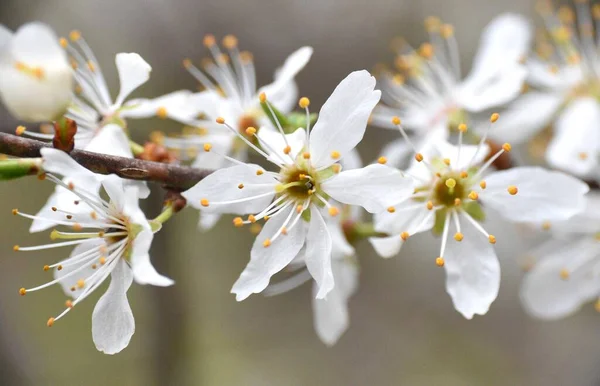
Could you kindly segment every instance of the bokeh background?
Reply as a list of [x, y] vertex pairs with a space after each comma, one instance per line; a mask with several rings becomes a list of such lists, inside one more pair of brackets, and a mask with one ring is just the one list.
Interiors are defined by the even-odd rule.
[[[367, 242], [357, 245], [362, 270], [360, 288], [350, 303], [351, 327], [335, 347], [326, 348], [313, 332], [309, 285], [272, 299], [257, 294], [238, 304], [228, 290], [247, 262], [253, 235], [231, 226], [230, 219], [224, 219], [213, 232], [200, 233], [196, 230], [197, 212], [188, 209], [169, 222], [157, 236], [151, 255], [159, 271], [175, 279], [178, 285], [165, 289], [133, 285], [129, 295], [136, 320], [136, 332], [128, 348], [117, 356], [106, 356], [96, 351], [91, 338], [91, 311], [102, 289], [50, 329], [45, 326], [47, 318], [61, 311], [65, 298], [58, 286], [20, 298], [17, 289], [50, 280], [41, 267], [64, 257], [68, 250], [45, 253], [13, 253], [12, 244], [29, 245], [47, 242], [48, 234], [28, 235], [28, 222], [8, 214], [15, 206], [28, 213], [37, 212], [53, 188], [52, 184], [31, 178], [0, 185], [0, 294], [0, 385], [476, 385], [600, 385], [600, 318], [591, 305], [575, 316], [559, 322], [542, 322], [530, 319], [519, 306], [518, 291], [521, 274], [517, 258], [530, 242], [527, 231], [488, 218], [491, 233], [499, 235], [497, 249], [504, 272], [500, 295], [487, 315], [468, 321], [455, 311], [444, 289], [444, 273], [433, 262], [439, 244], [429, 235], [415, 236], [398, 257], [388, 260], [377, 258]], [[310, 97], [315, 108], [321, 105], [338, 82], [353, 69], [372, 68], [375, 63], [391, 59], [387, 44], [393, 36], [402, 35], [415, 46], [427, 39], [422, 23], [425, 16], [436, 15], [454, 25], [466, 74], [482, 28], [501, 12], [517, 12], [533, 17], [533, 2], [518, 0], [345, 0], [297, 1], [91, 0], [3, 0], [0, 4], [0, 22], [13, 29], [26, 21], [41, 20], [53, 26], [61, 35], [78, 28], [95, 51], [114, 94], [118, 87], [113, 55], [119, 52], [138, 52], [153, 66], [151, 81], [135, 94], [150, 98], [178, 89], [197, 87], [180, 63], [185, 56], [198, 59], [208, 55], [201, 42], [205, 33], [238, 35], [242, 49], [253, 51], [260, 85], [267, 83], [287, 55], [303, 44], [315, 47], [313, 59], [298, 78], [301, 93]], [[380, 146], [397, 135], [372, 128], [359, 148], [364, 160], [374, 159]], [[150, 120], [130, 124], [138, 140], [154, 129], [177, 129], [176, 125]], [[158, 214], [162, 193], [157, 188], [145, 205], [149, 216]], [[2, 129], [13, 130], [13, 123], [4, 110], [0, 110]]]

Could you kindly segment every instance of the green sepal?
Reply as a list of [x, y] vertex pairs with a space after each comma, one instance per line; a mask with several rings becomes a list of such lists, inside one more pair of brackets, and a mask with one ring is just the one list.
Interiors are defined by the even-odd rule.
[[[287, 115], [288, 126], [284, 128], [286, 132], [292, 133], [299, 128], [307, 128], [307, 117], [305, 113], [297, 112], [292, 112]], [[313, 126], [316, 121], [318, 116], [317, 113], [311, 113], [309, 116], [310, 125]]]
[[464, 211], [477, 221], [484, 221], [485, 219], [485, 213], [483, 209], [479, 203], [475, 201], [470, 201], [472, 202], [467, 202], [462, 205]]
[[309, 207], [302, 212], [301, 217], [304, 221], [309, 222], [310, 222], [311, 218], [311, 210]]
[[[269, 119], [274, 126], [274, 127], [278, 127], [278, 123], [283, 127], [281, 128], [286, 128], [290, 126], [290, 124], [287, 117], [282, 113], [274, 106], [266, 101], [260, 103], [264, 113]], [[269, 104], [273, 112], [272, 114], [269, 108]]]
[[332, 177], [336, 174], [338, 174], [333, 170], [337, 167], [334, 167], [335, 164], [327, 168], [317, 172], [317, 177], [319, 181], [324, 181]]
[[41, 158], [32, 158], [28, 159], [11, 159], [0, 161], [0, 180], [10, 180], [22, 177], [36, 174], [40, 171], [41, 167]]
[[435, 222], [432, 230], [435, 235], [441, 235], [443, 232], [445, 222], [447, 213], [447, 209], [441, 209], [436, 211], [435, 216]]

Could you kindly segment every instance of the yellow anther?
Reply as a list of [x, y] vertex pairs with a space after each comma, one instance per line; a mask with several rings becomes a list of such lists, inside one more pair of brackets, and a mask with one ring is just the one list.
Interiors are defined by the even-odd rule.
[[439, 29], [441, 25], [441, 20], [437, 17], [433, 16], [429, 16], [425, 18], [425, 22], [424, 22], [426, 30], [431, 33], [431, 32], [435, 32]]
[[209, 205], [209, 200], [205, 198], [204, 198], [200, 200], [201, 205], [205, 207], [208, 207]]
[[167, 109], [164, 107], [159, 107], [156, 112], [157, 117], [161, 118], [162, 119], [166, 119], [168, 115], [167, 114]]
[[291, 148], [288, 144], [283, 150], [284, 154], [286, 154], [286, 155], [290, 153], [291, 152]]
[[96, 67], [94, 63], [90, 60], [89, 62], [88, 60], [86, 64], [88, 68], [91, 72], [95, 72], [96, 71]]
[[97, 264], [92, 264], [91, 268], [93, 269], [97, 269]]
[[60, 44], [62, 48], [66, 48], [68, 46], [68, 42], [66, 38], [62, 37], [59, 40], [59, 44]]
[[306, 177], [306, 174], [301, 173], [299, 174], [298, 175], [298, 179], [303, 180], [301, 179], [306, 179], [307, 175]]
[[241, 217], [237, 217], [233, 219], [233, 223], [235, 227], [242, 227], [244, 225], [243, 220]]
[[303, 205], [297, 205], [296, 210], [296, 211], [299, 215], [303, 210]]
[[387, 162], [387, 158], [383, 156], [382, 156], [378, 158], [378, 163], [381, 164], [386, 164]]
[[481, 180], [479, 184], [482, 189], [486, 189], [487, 185], [485, 180]]
[[259, 99], [261, 103], [265, 103], [267, 99], [267, 97], [265, 93], [263, 92], [262, 91], [259, 95]]
[[421, 153], [417, 153], [415, 156], [415, 160], [418, 162], [422, 162], [424, 158], [422, 154]]
[[210, 34], [206, 34], [203, 39], [203, 43], [206, 47], [210, 47], [215, 45], [216, 44], [216, 40], [214, 36], [215, 35]]
[[497, 113], [493, 113], [490, 118], [490, 120], [493, 124], [494, 123], [499, 119], [499, 114]]
[[[99, 260], [99, 263], [102, 265], [106, 264], [106, 259], [105, 257], [101, 257]], [[59, 267], [60, 269], [60, 266]]]
[[551, 222], [549, 221], [544, 221], [542, 224], [542, 228], [543, 230], [547, 230], [551, 229]]
[[13, 251], [19, 251], [20, 248], [19, 245], [14, 245], [13, 247]]
[[187, 58], [184, 58], [182, 62], [184, 68], [188, 69], [192, 67], [193, 64], [191, 59]]
[[304, 159], [310, 159], [310, 153], [308, 152], [303, 152], [302, 156], [303, 156]]
[[249, 230], [251, 234], [258, 235], [262, 229], [262, 227], [259, 223], [255, 223], [250, 225]]
[[471, 200], [477, 200], [478, 198], [478, 193], [474, 191], [471, 191], [468, 196]]
[[299, 106], [302, 108], [306, 108], [310, 105], [310, 101], [309, 98], [305, 97], [301, 97], [299, 101]]
[[27, 292], [25, 288], [20, 288], [19, 293], [22, 296], [26, 295]]
[[459, 242], [463, 240], [464, 236], [462, 233], [458, 232], [454, 235], [454, 239]]
[[244, 188], [244, 184], [242, 183], [241, 182], [238, 186], [238, 189], [243, 189]]
[[80, 39], [81, 38], [81, 34], [80, 31], [74, 30], [72, 30], [69, 34], [69, 39], [72, 41], [76, 41]]
[[560, 272], [560, 278], [564, 280], [568, 280], [570, 275], [569, 271], [568, 270], [563, 268]]
[[463, 201], [459, 198], [455, 198], [454, 203], [454, 205], [458, 207], [459, 206], [461, 206], [462, 202]]
[[79, 279], [77, 282], [77, 286], [80, 290], [81, 289], [85, 287], [85, 281], [83, 279]]
[[238, 44], [238, 39], [233, 35], [226, 35], [223, 39], [223, 46], [229, 49], [235, 48]]
[[255, 223], [256, 221], [256, 219], [254, 215], [250, 214], [248, 217], [248, 221], [252, 223]]
[[256, 128], [253, 127], [249, 127], [245, 129], [245, 131], [247, 135], [251, 136], [255, 135], [257, 131]]
[[50, 269], [49, 265], [44, 265], [43, 269], [44, 271], [48, 271]]
[[265, 173], [264, 172], [264, 171], [260, 169], [256, 171], [256, 175], [260, 175], [259, 176]]
[[502, 149], [506, 152], [510, 152], [512, 148], [510, 144], [509, 143], [505, 143], [502, 145]]
[[495, 244], [496, 242], [496, 237], [493, 235], [489, 235], [488, 238], [489, 243], [491, 244]]
[[464, 179], [468, 178], [468, 173], [466, 171], [462, 171], [461, 173], [460, 171], [460, 177]]
[[419, 55], [426, 59], [430, 59], [433, 57], [433, 53], [434, 51], [433, 46], [429, 43], [423, 43], [419, 48], [418, 53], [419, 51]]
[[283, 235], [287, 235], [288, 233], [287, 229], [285, 226], [281, 228], [281, 234]]
[[395, 116], [392, 119], [392, 123], [395, 125], [400, 125], [401, 123], [401, 121], [399, 117]]
[[217, 117], [216, 120], [216, 122], [220, 124], [224, 124], [225, 123], [225, 119], [222, 117]]
[[[392, 79], [393, 83], [399, 86], [403, 85], [405, 82], [405, 78], [403, 75], [399, 74], [395, 74]], [[396, 124], [395, 122], [394, 124]]]
[[90, 217], [95, 220], [97, 219], [97, 213], [94, 211], [93, 210], [90, 214]]
[[57, 268], [58, 271], [60, 271], [64, 268], [63, 267], [62, 265], [58, 265]]
[[428, 201], [426, 204], [426, 206], [428, 210], [432, 210], [433, 209], [433, 205], [432, 201]]
[[445, 158], [443, 159], [444, 165], [445, 163], [448, 167], [449, 166], [451, 161], [450, 160], [449, 158]]
[[410, 237], [409, 233], [405, 231], [400, 234], [401, 239], [404, 241], [405, 241]]
[[512, 185], [510, 185], [507, 189], [508, 193], [511, 195], [516, 195], [518, 192], [518, 188], [516, 186]]
[[265, 247], [265, 248], [270, 246], [271, 245], [271, 241], [268, 237], [267, 239], [265, 239], [263, 243], [263, 247]]
[[68, 188], [71, 190], [74, 190], [75, 186], [73, 182], [69, 182], [68, 184]]
[[332, 151], [330, 155], [332, 159], [339, 159], [341, 155], [338, 151]]
[[394, 207], [392, 206], [391, 206], [387, 208], [387, 211], [390, 213], [394, 213], [396, 211]]
[[332, 169], [334, 172], [334, 173], [338, 174], [341, 170], [341, 165], [339, 164], [334, 164], [333, 166], [332, 164]]
[[47, 327], [52, 327], [54, 323], [55, 319], [56, 318], [50, 317], [47, 322]]
[[71, 300], [68, 300], [65, 302], [65, 306], [68, 308], [73, 308], [73, 302]]
[[578, 155], [579, 159], [582, 160], [587, 160], [588, 156], [588, 153], [584, 152], [580, 152]]
[[458, 126], [458, 130], [463, 133], [467, 131], [467, 125], [464, 123], [462, 123]]
[[571, 37], [571, 33], [569, 29], [565, 26], [562, 26], [557, 28], [552, 31], [552, 35], [556, 41], [557, 41], [561, 43], [565, 43], [569, 41]]
[[443, 24], [440, 29], [440, 33], [443, 38], [449, 38], [454, 35], [454, 30], [453, 26], [448, 24]]
[[212, 150], [212, 145], [209, 143], [205, 143], [203, 146], [204, 151], [206, 152], [210, 152], [211, 148]]
[[19, 209], [12, 209], [12, 213], [13, 215], [17, 215], [19, 213], [18, 210]]
[[435, 261], [436, 265], [439, 267], [443, 267], [445, 264], [445, 259], [444, 261], [443, 257], [437, 257]]
[[21, 125], [17, 127], [15, 131], [16, 135], [20, 136], [21, 135], [26, 131], [26, 127]]
[[453, 178], [448, 178], [447, 180], [446, 178], [445, 184], [448, 188], [453, 189], [456, 185], [456, 180]]
[[73, 223], [72, 229], [78, 232], [82, 230], [83, 228], [79, 223], [75, 223], [74, 225]]
[[328, 210], [329, 215], [333, 217], [337, 216], [339, 213], [339, 209], [337, 207], [331, 206]]

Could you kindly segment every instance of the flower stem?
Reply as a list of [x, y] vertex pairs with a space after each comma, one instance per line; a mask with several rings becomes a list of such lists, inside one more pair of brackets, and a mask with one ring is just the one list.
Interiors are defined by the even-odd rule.
[[162, 212], [155, 218], [154, 219], [149, 221], [153, 232], [155, 233], [159, 231], [162, 227], [162, 223], [163, 224], [171, 218], [175, 212], [174, 211], [172, 205], [168, 204], [164, 207], [164, 208]]
[[129, 142], [133, 155], [137, 157], [138, 156], [144, 152], [144, 147], [141, 145], [131, 140]]
[[40, 171], [42, 162], [41, 158], [22, 158], [18, 159], [9, 159], [0, 161], [0, 180], [9, 180], [19, 178], [24, 176], [33, 175], [37, 174]]

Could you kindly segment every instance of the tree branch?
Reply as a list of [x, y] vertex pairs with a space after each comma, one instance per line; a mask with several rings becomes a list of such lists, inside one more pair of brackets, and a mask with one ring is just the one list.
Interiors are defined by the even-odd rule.
[[[69, 153], [74, 160], [86, 168], [98, 174], [115, 174], [125, 179], [151, 181], [161, 184], [168, 188], [185, 191], [210, 174], [212, 171], [183, 166], [107, 155], [75, 149]], [[40, 150], [45, 147], [52, 148], [51, 144], [10, 134], [0, 133], [0, 153], [23, 158], [41, 157]]]

